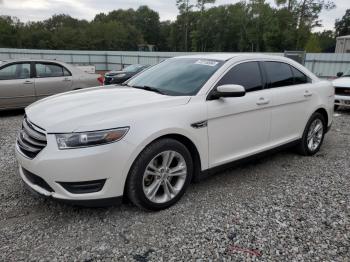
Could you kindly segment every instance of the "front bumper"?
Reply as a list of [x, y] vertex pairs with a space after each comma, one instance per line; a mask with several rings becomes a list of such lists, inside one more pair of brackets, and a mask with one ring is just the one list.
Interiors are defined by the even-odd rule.
[[350, 96], [335, 95], [335, 101], [334, 103], [335, 105], [344, 106], [350, 107]]
[[[125, 181], [130, 167], [126, 164], [130, 161], [132, 147], [127, 142], [122, 140], [115, 143], [93, 147], [76, 149], [62, 150], [58, 150], [54, 135], [47, 135], [48, 144], [35, 158], [30, 159], [23, 155], [16, 144], [16, 155], [19, 165], [19, 172], [22, 179], [28, 187], [43, 196], [50, 197], [67, 202], [72, 202], [77, 204], [105, 202], [107, 200], [121, 198], [123, 195]], [[104, 181], [103, 187], [97, 192], [85, 193], [73, 193], [65, 188], [63, 183], [78, 183], [88, 181], [98, 181], [100, 180]], [[34, 175], [45, 181], [48, 187], [40, 183], [36, 183], [27, 177], [26, 172]]]

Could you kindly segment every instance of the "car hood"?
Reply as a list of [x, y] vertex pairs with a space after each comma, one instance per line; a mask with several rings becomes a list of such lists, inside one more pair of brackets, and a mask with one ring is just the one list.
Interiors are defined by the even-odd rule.
[[189, 102], [190, 96], [168, 96], [145, 90], [126, 87], [116, 86], [114, 87], [102, 87], [91, 88], [69, 92], [52, 96], [39, 101], [26, 108], [26, 115], [31, 122], [47, 131], [49, 133], [56, 133], [85, 131], [100, 130], [132, 125], [133, 115], [145, 114], [148, 110], [154, 112], [163, 108], [183, 105]]
[[107, 73], [106, 72], [105, 76], [114, 76], [118, 74], [125, 74], [128, 72], [122, 71], [111, 71]]
[[332, 82], [335, 87], [346, 87], [350, 88], [350, 77], [341, 77], [339, 78], [332, 81]]

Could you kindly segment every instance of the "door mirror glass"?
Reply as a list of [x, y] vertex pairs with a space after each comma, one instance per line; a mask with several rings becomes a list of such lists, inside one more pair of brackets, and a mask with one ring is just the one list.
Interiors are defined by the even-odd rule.
[[337, 77], [341, 77], [343, 74], [343, 72], [338, 72], [337, 75]]
[[240, 85], [229, 84], [227, 85], [222, 85], [217, 87], [215, 91], [211, 95], [209, 100], [212, 100], [217, 99], [223, 97], [240, 97], [244, 96], [246, 92], [244, 87]]

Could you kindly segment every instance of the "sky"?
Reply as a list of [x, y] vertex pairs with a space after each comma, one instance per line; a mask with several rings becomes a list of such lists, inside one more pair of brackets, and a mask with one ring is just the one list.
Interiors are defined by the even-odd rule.
[[[141, 5], [147, 5], [151, 8], [159, 13], [161, 20], [174, 20], [178, 13], [175, 0], [91, 0], [0, 0], [0, 15], [4, 15], [17, 16], [22, 22], [44, 20], [55, 14], [67, 14], [75, 18], [90, 20], [98, 13], [104, 12], [106, 13], [112, 10], [121, 8], [123, 9], [132, 8], [136, 9]], [[321, 31], [324, 29], [333, 29], [334, 25], [335, 19], [340, 18], [345, 14], [346, 9], [350, 8], [350, 0], [332, 0], [336, 3], [336, 8], [330, 11], [323, 11], [320, 16], [323, 26], [322, 28], [319, 28], [315, 31]], [[215, 5], [234, 3], [238, 2], [240, 0], [217, 0]], [[272, 4], [275, 0], [266, 0]]]

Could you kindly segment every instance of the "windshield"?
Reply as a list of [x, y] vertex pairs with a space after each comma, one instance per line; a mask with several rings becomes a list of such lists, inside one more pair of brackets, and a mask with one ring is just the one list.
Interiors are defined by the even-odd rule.
[[349, 78], [350, 74], [350, 67], [348, 70], [347, 69], [343, 75], [342, 74], [343, 77], [348, 76]]
[[123, 71], [128, 72], [136, 72], [143, 67], [145, 66], [141, 65], [137, 64], [138, 65], [131, 65], [124, 68]]
[[194, 95], [199, 91], [206, 82], [223, 63], [220, 61], [203, 59], [185, 58], [173, 58], [175, 59], [170, 59], [152, 67], [131, 80], [127, 83], [129, 86], [142, 87], [150, 87], [158, 90], [167, 95], [183, 96]]

